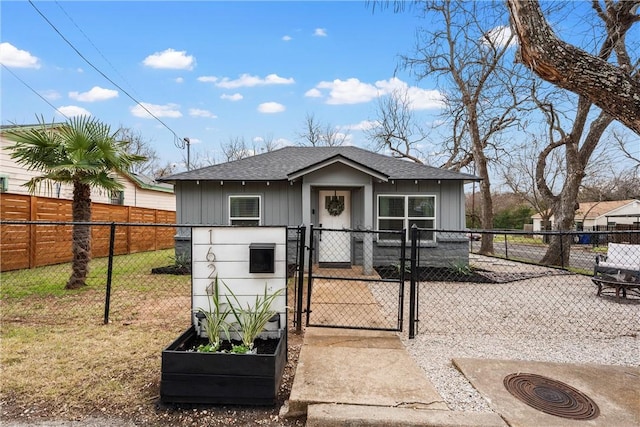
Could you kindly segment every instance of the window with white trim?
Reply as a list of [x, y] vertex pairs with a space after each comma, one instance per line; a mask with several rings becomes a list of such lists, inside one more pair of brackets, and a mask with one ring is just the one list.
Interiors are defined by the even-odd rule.
[[229, 196], [229, 225], [246, 226], [258, 226], [261, 222], [261, 197], [256, 195], [247, 196], [244, 195], [240, 196]]
[[[429, 230], [435, 230], [436, 220], [436, 200], [435, 196], [423, 195], [378, 195], [378, 230], [407, 230], [407, 240], [410, 236], [410, 229], [414, 225], [426, 231], [421, 231], [420, 236], [421, 241], [434, 241], [435, 237], [434, 232]], [[379, 238], [380, 241], [399, 241], [398, 234], [380, 233]]]

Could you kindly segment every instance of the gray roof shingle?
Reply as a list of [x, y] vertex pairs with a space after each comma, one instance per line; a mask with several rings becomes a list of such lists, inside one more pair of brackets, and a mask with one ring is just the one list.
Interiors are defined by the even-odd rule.
[[243, 159], [210, 166], [165, 177], [159, 180], [168, 182], [202, 180], [239, 181], [269, 181], [288, 180], [290, 175], [337, 156], [358, 163], [387, 176], [389, 180], [415, 179], [468, 180], [479, 180], [476, 176], [419, 164], [412, 162], [380, 154], [352, 146], [330, 147], [305, 147], [291, 146]]

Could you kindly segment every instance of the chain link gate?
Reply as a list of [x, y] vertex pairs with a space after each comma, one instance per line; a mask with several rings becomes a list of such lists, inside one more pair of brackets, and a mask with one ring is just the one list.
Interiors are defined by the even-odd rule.
[[[404, 282], [405, 270], [405, 247], [406, 239], [404, 231], [381, 232], [366, 230], [315, 228], [311, 226], [309, 230], [308, 277], [307, 290], [306, 325], [319, 327], [376, 330], [401, 331], [403, 322]], [[380, 245], [381, 237], [385, 240], [386, 246]]]

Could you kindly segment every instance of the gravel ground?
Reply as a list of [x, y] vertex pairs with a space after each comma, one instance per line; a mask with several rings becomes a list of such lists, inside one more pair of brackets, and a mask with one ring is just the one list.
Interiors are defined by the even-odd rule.
[[420, 284], [419, 329], [415, 339], [409, 340], [405, 329], [400, 335], [409, 352], [431, 381], [451, 409], [461, 411], [491, 411], [486, 401], [451, 363], [452, 358], [478, 358], [639, 366], [640, 362], [640, 301], [618, 301], [611, 297], [597, 297], [595, 287], [588, 277], [563, 273], [554, 270], [476, 256], [471, 263], [505, 276], [516, 273], [522, 278], [528, 271], [532, 278], [497, 284], [483, 284], [440, 282], [424, 282]]

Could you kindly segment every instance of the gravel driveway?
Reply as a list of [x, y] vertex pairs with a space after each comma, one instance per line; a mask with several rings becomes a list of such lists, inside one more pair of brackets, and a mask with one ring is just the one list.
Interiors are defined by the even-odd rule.
[[[408, 340], [408, 322], [400, 335], [409, 352], [424, 371], [452, 410], [467, 411], [491, 411], [487, 403], [451, 363], [452, 358], [480, 358], [638, 366], [640, 362], [640, 301], [616, 300], [610, 297], [596, 297], [596, 288], [588, 277], [541, 266], [529, 265], [498, 259], [472, 255], [470, 261], [472, 265], [504, 279], [502, 283], [421, 282], [419, 292], [419, 323], [416, 339]], [[374, 291], [375, 296], [384, 301], [383, 293]], [[406, 294], [405, 305], [410, 300]], [[409, 311], [405, 308], [405, 320]]]

